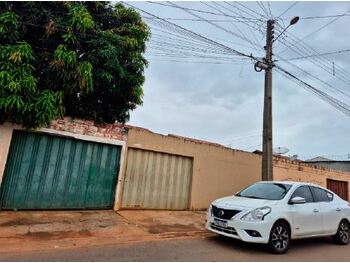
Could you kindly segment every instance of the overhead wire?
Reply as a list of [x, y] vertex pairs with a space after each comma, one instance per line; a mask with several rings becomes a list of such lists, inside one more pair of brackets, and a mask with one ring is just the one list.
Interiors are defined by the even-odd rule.
[[[258, 48], [261, 49], [263, 48], [257, 44], [257, 43], [247, 38], [247, 37], [232, 21], [231, 23], [235, 28], [242, 36], [241, 39], [243, 38], [246, 41], [257, 51], [259, 51]], [[223, 14], [227, 14], [223, 11], [218, 8], [223, 7], [215, 2], [212, 3], [220, 7], [217, 8], [212, 6], [204, 2], [200, 2], [203, 4]]]
[[300, 86], [310, 91], [317, 96], [326, 102], [345, 114], [346, 116], [350, 117], [350, 105], [347, 104], [343, 102], [318, 89], [306, 82], [302, 80], [293, 74], [289, 72], [283, 68], [277, 65], [274, 67], [278, 70], [276, 71], [283, 74], [284, 76], [298, 84]]
[[[290, 46], [291, 41], [287, 40], [282, 39], [284, 38], [280, 38], [277, 40], [283, 44], [283, 45], [287, 46], [293, 51], [300, 56], [309, 56], [308, 61], [312, 63], [316, 66], [321, 68], [334, 77], [341, 80], [349, 85], [350, 83], [350, 72], [349, 72], [340, 66], [338, 64], [338, 73], [334, 75], [332, 64], [333, 63], [324, 57], [320, 56], [310, 56], [313, 55], [319, 55], [321, 54], [312, 47], [303, 41], [300, 41], [300, 46], [298, 49], [295, 47]], [[298, 40], [298, 38], [296, 37], [291, 33], [288, 35], [292, 37], [294, 41]], [[281, 27], [277, 22], [276, 25]], [[282, 53], [278, 53], [279, 56]]]
[[[259, 42], [259, 41], [256, 36], [253, 32], [252, 29], [253, 29], [258, 32], [259, 28], [257, 28], [255, 23], [252, 24], [252, 22], [243, 22], [247, 27], [250, 33], [253, 37], [255, 41], [254, 42], [257, 47], [260, 47], [260, 49], [264, 49], [263, 48]], [[243, 15], [244, 9], [243, 11], [239, 8], [236, 7], [237, 11], [231, 9], [235, 7], [232, 7], [228, 2], [224, 1], [223, 3], [227, 5], [225, 6], [218, 2], [213, 2], [218, 6], [219, 6], [223, 9], [234, 14]], [[252, 17], [256, 18], [255, 16]]]
[[[336, 17], [332, 20], [329, 22], [328, 22], [312, 32], [308, 34], [298, 41], [296, 41], [290, 46], [296, 46], [306, 39], [307, 38], [319, 32], [339, 19], [343, 17], [350, 12], [350, 10], [347, 11], [341, 15]], [[280, 52], [280, 54], [281, 54], [288, 50], [291, 47], [286, 47], [285, 49]]]
[[242, 36], [233, 31], [219, 25], [215, 23], [208, 20], [207, 20], [199, 15], [198, 15], [187, 9], [186, 8], [184, 9], [180, 6], [170, 1], [166, 1], [169, 3], [173, 5], [178, 7], [179, 8], [192, 15], [198, 18], [206, 20], [207, 22], [208, 23], [217, 28], [223, 31], [236, 37], [245, 41], [247, 41], [247, 39], [246, 39]]
[[298, 4], [298, 1], [296, 1], [293, 3], [279, 15], [276, 19], [277, 20], [282, 16], [285, 14], [296, 5]]
[[289, 61], [305, 59], [312, 57], [325, 56], [331, 55], [344, 53], [346, 52], [350, 52], [350, 49], [344, 49], [346, 50], [341, 50], [330, 52], [323, 53], [310, 55], [302, 56], [297, 57], [287, 58], [281, 61]]
[[[275, 65], [276, 69], [286, 77], [294, 81], [300, 86], [306, 88], [311, 91], [316, 95], [347, 115], [350, 116], [350, 106], [340, 100], [335, 98], [324, 92], [316, 88], [295, 76], [295, 75], [285, 70], [278, 65]], [[207, 38], [199, 34], [175, 24], [165, 20], [162, 22], [169, 24], [173, 27], [177, 28], [181, 31], [188, 33], [192, 38], [195, 38], [208, 44], [212, 44], [217, 47], [221, 48], [239, 56], [252, 59], [259, 62], [259, 58], [253, 57], [252, 55], [248, 55]], [[148, 12], [143, 10], [142, 11], [149, 15], [153, 15]], [[128, 5], [131, 6], [133, 5]]]
[[192, 8], [183, 7], [177, 6], [173, 6], [169, 4], [166, 4], [162, 2], [146, 1], [149, 3], [159, 5], [170, 7], [181, 9], [187, 9], [185, 10], [201, 13], [208, 14], [212, 15], [228, 17], [235, 18], [250, 20], [251, 20], [251, 18], [243, 17], [238, 17], [229, 15], [225, 15], [218, 13], [208, 11], [200, 10]]
[[231, 52], [233, 54], [240, 56], [244, 58], [249, 58], [256, 61], [259, 61], [259, 59], [251, 55], [246, 54], [235, 49], [231, 47], [229, 47], [221, 43], [215, 41], [211, 39], [200, 34], [185, 28], [179, 25], [163, 19], [153, 14], [142, 9], [125, 2], [121, 2], [126, 5], [146, 14], [152, 16], [157, 17], [166, 24], [171, 27], [182, 31], [194, 38], [195, 38], [209, 44], [211, 44], [223, 50]]

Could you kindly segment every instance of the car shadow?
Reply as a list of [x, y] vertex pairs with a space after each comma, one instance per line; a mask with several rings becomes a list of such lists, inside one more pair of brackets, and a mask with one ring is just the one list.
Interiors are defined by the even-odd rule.
[[[261, 253], [265, 254], [268, 252], [268, 248], [266, 244], [249, 243], [223, 236], [220, 235], [216, 236], [207, 238], [215, 244], [229, 248], [233, 248], [241, 252], [249, 252], [253, 251], [256, 253]], [[321, 247], [330, 246], [334, 245], [332, 238], [328, 237], [322, 237], [318, 238], [312, 238], [304, 239], [292, 240], [290, 248], [290, 252], [297, 252], [300, 250], [311, 249], [315, 248], [319, 249]]]

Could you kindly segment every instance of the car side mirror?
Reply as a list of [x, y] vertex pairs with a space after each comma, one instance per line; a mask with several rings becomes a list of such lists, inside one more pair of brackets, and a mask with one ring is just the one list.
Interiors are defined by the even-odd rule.
[[306, 203], [306, 202], [305, 198], [297, 196], [295, 197], [293, 197], [290, 201], [289, 203], [292, 204], [302, 204]]

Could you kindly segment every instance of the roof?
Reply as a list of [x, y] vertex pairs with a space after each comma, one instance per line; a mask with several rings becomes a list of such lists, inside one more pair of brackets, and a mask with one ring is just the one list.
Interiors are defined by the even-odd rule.
[[307, 162], [317, 162], [332, 161], [336, 161], [334, 160], [333, 160], [320, 156], [310, 159], [304, 161]]

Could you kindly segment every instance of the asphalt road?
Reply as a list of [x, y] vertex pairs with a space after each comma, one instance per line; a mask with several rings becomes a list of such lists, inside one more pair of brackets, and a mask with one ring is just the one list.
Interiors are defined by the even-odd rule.
[[46, 252], [16, 253], [18, 254], [0, 254], [0, 261], [350, 261], [350, 245], [346, 246], [341, 246], [333, 244], [331, 240], [326, 238], [294, 241], [288, 253], [283, 255], [275, 255], [269, 254], [264, 246], [244, 243], [238, 241], [220, 237], [212, 237], [208, 238], [179, 240], [172, 240], [118, 245], [98, 246]]

